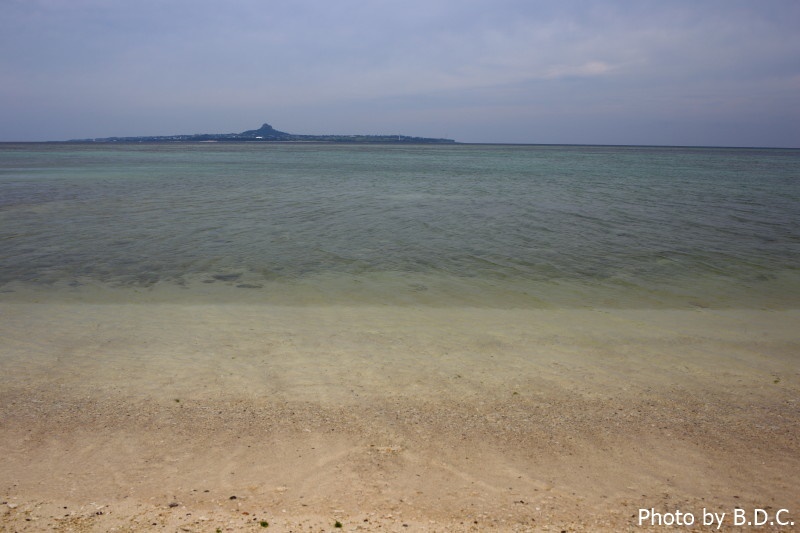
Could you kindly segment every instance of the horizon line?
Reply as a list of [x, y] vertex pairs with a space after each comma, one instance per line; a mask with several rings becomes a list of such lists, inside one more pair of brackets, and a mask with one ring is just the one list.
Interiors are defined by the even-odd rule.
[[286, 141], [254, 140], [214, 141], [210, 142], [206, 141], [179, 140], [171, 141], [95, 141], [91, 139], [73, 139], [69, 140], [21, 141], [0, 141], [0, 145], [5, 144], [95, 144], [100, 145], [123, 144], [236, 144], [244, 143], [253, 144], [348, 144], [370, 144], [374, 145], [389, 144], [428, 144], [437, 145], [441, 144], [449, 146], [458, 145], [487, 146], [511, 146], [574, 147], [661, 148], [733, 149], [799, 150], [800, 146], [755, 146], [729, 145], [635, 144], [577, 143], [518, 142], [466, 142], [454, 140], [448, 143], [415, 143], [411, 141], [400, 143], [384, 142], [348, 142], [326, 141], [308, 141], [290, 140]]

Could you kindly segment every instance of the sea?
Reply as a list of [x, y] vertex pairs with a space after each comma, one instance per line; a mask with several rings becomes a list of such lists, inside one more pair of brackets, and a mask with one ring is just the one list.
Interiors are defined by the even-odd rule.
[[251, 528], [264, 517], [281, 531], [343, 523], [371, 529], [528, 531], [540, 527], [633, 530], [637, 508], [701, 513], [703, 509], [798, 509], [800, 390], [800, 149], [438, 144], [218, 143], [0, 143], [0, 444], [3, 518], [21, 524], [81, 525], [100, 531], [149, 522], [176, 529]]
[[0, 301], [241, 303], [290, 305], [351, 305], [514, 308], [792, 309], [800, 306], [800, 149], [609, 146], [257, 143], [186, 143], [134, 144], [0, 143]]

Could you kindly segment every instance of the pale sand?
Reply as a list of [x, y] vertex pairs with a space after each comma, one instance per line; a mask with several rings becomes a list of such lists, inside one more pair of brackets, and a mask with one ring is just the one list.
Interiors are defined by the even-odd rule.
[[[800, 311], [536, 310], [262, 306], [31, 304], [0, 304], [0, 531], [484, 531], [664, 531], [678, 528], [637, 526], [638, 509], [692, 512], [701, 522], [703, 509], [728, 513], [723, 531], [745, 531], [731, 524], [734, 508], [786, 510], [800, 523]], [[795, 530], [776, 526], [758, 531]]]

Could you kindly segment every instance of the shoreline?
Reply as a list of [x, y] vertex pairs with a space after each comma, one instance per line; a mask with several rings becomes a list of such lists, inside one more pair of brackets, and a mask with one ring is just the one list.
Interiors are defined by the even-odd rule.
[[458, 310], [475, 308], [502, 311], [603, 311], [733, 311], [737, 310], [786, 311], [797, 309], [800, 292], [800, 277], [793, 271], [775, 271], [768, 279], [758, 280], [757, 285], [733, 278], [709, 276], [650, 285], [629, 280], [555, 279], [551, 280], [467, 278], [445, 274], [412, 274], [400, 272], [376, 272], [355, 276], [344, 272], [311, 274], [296, 278], [266, 279], [264, 275], [243, 269], [223, 269], [219, 272], [181, 274], [180, 279], [160, 280], [138, 286], [125, 276], [114, 282], [54, 277], [34, 282], [13, 281], [0, 285], [0, 304], [41, 304], [64, 305], [76, 304], [143, 305], [215, 305], [313, 308], [342, 307]]
[[0, 304], [2, 349], [0, 363], [0, 455], [0, 531], [129, 531], [153, 528], [181, 531], [256, 531], [267, 520], [270, 531], [334, 531], [337, 520], [345, 531], [664, 531], [637, 525], [635, 516], [640, 508], [699, 513], [705, 508], [731, 515], [733, 508], [786, 510], [800, 518], [799, 374], [797, 364], [799, 311], [532, 310], [176, 305]]

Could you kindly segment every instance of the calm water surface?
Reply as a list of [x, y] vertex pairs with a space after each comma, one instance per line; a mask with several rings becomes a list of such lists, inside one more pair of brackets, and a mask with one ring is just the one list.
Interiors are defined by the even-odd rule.
[[115, 299], [144, 298], [295, 303], [351, 302], [420, 305], [679, 307], [689, 306], [783, 308], [800, 306], [800, 150], [472, 145], [170, 144], [134, 145], [0, 144], [0, 300], [109, 294]]

